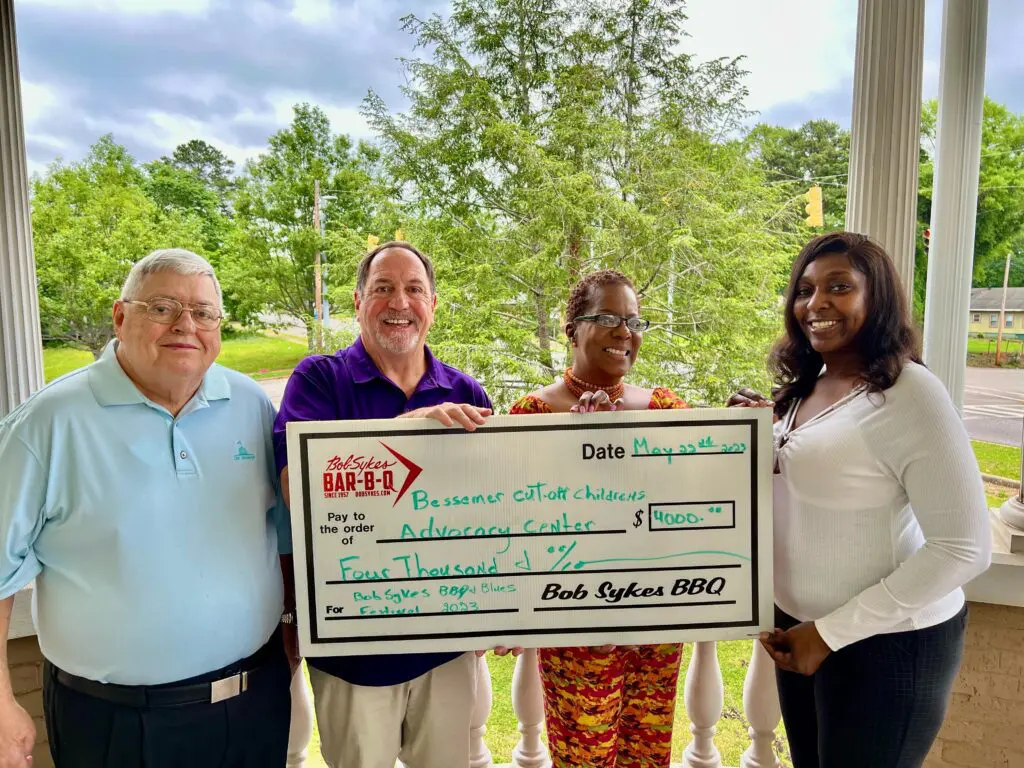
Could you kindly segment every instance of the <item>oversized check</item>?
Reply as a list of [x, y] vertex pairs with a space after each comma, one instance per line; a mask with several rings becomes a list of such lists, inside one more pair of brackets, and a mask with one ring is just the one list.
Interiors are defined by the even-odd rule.
[[708, 409], [493, 417], [473, 433], [421, 419], [291, 423], [287, 426], [300, 650], [307, 656], [479, 649], [502, 645], [545, 646], [619, 644], [740, 638], [772, 624], [771, 412], [764, 409]]

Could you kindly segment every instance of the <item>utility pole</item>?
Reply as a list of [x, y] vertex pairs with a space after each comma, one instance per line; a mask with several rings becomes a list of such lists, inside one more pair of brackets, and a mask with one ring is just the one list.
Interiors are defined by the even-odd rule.
[[[319, 247], [315, 253], [314, 268], [314, 310], [317, 323], [314, 342], [315, 341], [318, 352], [322, 346], [323, 338], [322, 328], [323, 324], [322, 300], [321, 253]], [[313, 226], [319, 238], [321, 234], [320, 217], [320, 185], [319, 180], [315, 180], [314, 185], [313, 216]]]
[[1011, 253], [1008, 252], [1005, 263], [1003, 289], [1001, 308], [999, 319], [999, 326], [997, 336], [995, 365], [1000, 366], [1001, 350], [1001, 344], [1004, 326], [1005, 326], [1005, 316], [1010, 268], [1011, 264]]

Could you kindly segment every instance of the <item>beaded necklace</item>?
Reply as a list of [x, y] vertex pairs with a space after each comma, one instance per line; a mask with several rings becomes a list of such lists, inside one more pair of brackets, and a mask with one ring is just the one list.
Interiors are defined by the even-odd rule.
[[563, 380], [566, 386], [573, 395], [578, 398], [587, 392], [594, 392], [601, 390], [605, 392], [613, 403], [622, 398], [626, 387], [622, 381], [611, 387], [600, 386], [584, 381], [573, 374], [570, 368], [567, 368], [563, 376]]

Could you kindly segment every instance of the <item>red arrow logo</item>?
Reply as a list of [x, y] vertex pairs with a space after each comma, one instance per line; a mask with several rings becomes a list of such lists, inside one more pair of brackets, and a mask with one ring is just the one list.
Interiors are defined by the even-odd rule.
[[408, 470], [408, 474], [392, 506], [396, 506], [398, 502], [410, 487], [418, 476], [423, 472], [422, 468], [410, 460], [394, 450], [382, 442], [381, 445], [405, 466]]

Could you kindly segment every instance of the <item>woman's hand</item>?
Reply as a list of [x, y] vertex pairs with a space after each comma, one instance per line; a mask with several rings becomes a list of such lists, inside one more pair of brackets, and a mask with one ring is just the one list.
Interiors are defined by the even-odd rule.
[[814, 622], [803, 622], [785, 631], [775, 629], [770, 632], [762, 632], [759, 638], [762, 645], [780, 669], [808, 676], [814, 674], [832, 651], [819, 634]]
[[573, 413], [604, 412], [609, 412], [623, 409], [625, 401], [621, 398], [612, 403], [606, 391], [600, 390], [594, 392], [586, 392], [579, 398], [579, 402], [569, 410]]
[[774, 407], [775, 403], [757, 392], [749, 388], [741, 388], [728, 399], [727, 403], [727, 407]]

